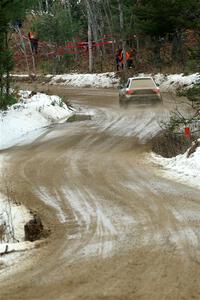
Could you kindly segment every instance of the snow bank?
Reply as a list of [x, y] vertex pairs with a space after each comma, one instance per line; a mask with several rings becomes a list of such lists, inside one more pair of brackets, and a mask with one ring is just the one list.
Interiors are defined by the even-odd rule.
[[[26, 246], [24, 240], [24, 226], [28, 221], [32, 219], [32, 216], [28, 210], [22, 205], [18, 203], [13, 203], [9, 195], [5, 196], [2, 194], [0, 194], [0, 226], [4, 229], [4, 233], [0, 238], [0, 253], [4, 252], [7, 245], [8, 247], [9, 245], [9, 251], [20, 249], [22, 249], [24, 245], [25, 246]], [[19, 242], [23, 242], [23, 246], [19, 244], [21, 243]]]
[[16, 79], [19, 78], [23, 78], [27, 79], [31, 77], [27, 74], [11, 74], [11, 77], [15, 79], [16, 77]]
[[157, 74], [154, 76], [155, 82], [159, 85], [162, 92], [175, 92], [182, 89], [185, 89], [193, 87], [195, 84], [200, 83], [200, 75], [199, 73], [195, 73], [190, 75], [179, 74], [165, 75], [161, 74]]
[[[108, 72], [106, 73], [82, 74], [77, 73], [57, 75], [54, 76], [50, 74], [45, 76], [49, 81], [50, 79], [49, 84], [56, 85], [67, 85], [73, 87], [86, 87], [103, 88], [107, 88], [114, 87], [118, 86], [120, 82], [120, 78], [118, 77], [117, 73], [113, 72]], [[151, 76], [154, 78], [157, 85], [160, 86], [161, 92], [176, 92], [177, 90], [190, 88], [196, 83], [200, 82], [200, 74], [196, 73], [188, 75], [184, 75], [183, 73], [179, 74], [173, 74], [165, 75], [161, 73], [155, 74], [150, 74], [140, 73], [131, 75], [137, 77], [147, 76]], [[28, 75], [24, 74], [12, 74], [13, 78], [17, 79], [25, 79], [29, 77]], [[42, 78], [42, 75], [37, 76]]]
[[78, 73], [70, 74], [57, 75], [55, 76], [47, 75], [46, 77], [51, 79], [49, 84], [54, 84], [67, 85], [75, 87], [85, 87], [104, 88], [108, 88], [118, 86], [119, 82], [119, 78], [117, 78], [116, 73], [112, 72], [107, 72], [109, 73], [91, 74], [76, 74]]
[[[117, 76], [115, 72], [107, 72], [109, 73], [91, 74], [80, 74], [76, 73], [72, 74], [66, 74], [53, 76], [51, 75], [47, 75], [46, 78], [50, 79], [50, 84], [68, 85], [75, 87], [85, 87], [104, 88], [115, 87], [119, 85], [120, 80]], [[190, 75], [178, 74], [165, 75], [160, 73], [154, 75], [141, 73], [136, 75], [136, 77], [151, 76], [154, 78], [156, 83], [160, 88], [162, 92], [175, 92], [179, 89], [183, 89], [191, 87], [196, 83], [200, 82], [200, 73], [195, 73]]]
[[196, 73], [188, 75], [184, 75], [183, 73], [179, 74], [175, 74], [165, 75], [161, 73], [155, 74], [149, 74], [141, 73], [136, 76], [137, 77], [144, 77], [149, 76], [153, 77], [156, 83], [160, 88], [161, 92], [171, 92], [175, 93], [179, 90], [182, 90], [190, 88], [194, 86], [195, 84], [200, 83], [200, 74], [198, 73]]
[[68, 117], [72, 115], [73, 113], [61, 99], [57, 96], [49, 96], [42, 93], [38, 93], [32, 96], [30, 91], [20, 91], [20, 101], [16, 104], [12, 105], [7, 111], [0, 111], [0, 149], [4, 149], [12, 146], [18, 143], [28, 139], [33, 139], [39, 136], [44, 128], [52, 123], [60, 122], [65, 121]]
[[13, 203], [11, 199], [9, 199], [10, 195], [9, 194], [6, 198], [3, 194], [0, 193], [0, 225], [4, 226], [5, 223], [5, 235], [2, 240], [3, 241], [7, 243], [10, 242], [14, 242], [23, 241], [24, 239], [24, 226], [32, 217], [31, 215], [26, 208], [22, 205], [18, 203]]
[[[0, 238], [0, 254], [4, 254], [6, 250], [9, 253], [15, 251], [22, 251], [33, 248], [35, 247], [34, 243], [26, 242], [24, 240], [24, 226], [28, 221], [32, 219], [32, 215], [24, 206], [18, 203], [14, 203], [11, 199], [11, 195], [5, 195], [0, 192], [0, 227], [1, 231]], [[6, 166], [6, 155], [0, 155], [0, 174], [3, 174], [3, 170]], [[7, 260], [1, 259], [4, 264], [7, 264]]]
[[182, 155], [179, 155], [175, 157], [171, 158], [164, 158], [155, 154], [152, 154], [151, 159], [156, 163], [164, 167], [164, 172], [167, 177], [173, 177], [180, 181], [181, 182], [200, 188], [200, 147], [198, 147], [195, 152], [188, 157], [187, 158], [188, 151]]
[[[4, 149], [23, 141], [30, 141], [30, 132], [31, 134], [31, 139], [36, 138], [42, 131], [42, 127], [44, 131], [45, 127], [52, 123], [65, 121], [68, 117], [72, 115], [73, 113], [59, 97], [55, 96], [50, 96], [40, 93], [34, 95], [29, 91], [20, 91], [20, 100], [17, 104], [13, 105], [6, 111], [0, 111], [0, 149]], [[5, 195], [0, 192], [0, 228], [2, 232], [0, 236], [0, 254], [27, 250], [35, 247], [34, 243], [26, 242], [24, 240], [24, 226], [32, 217], [29, 211], [22, 204], [14, 203], [11, 199], [11, 195]], [[3, 171], [6, 166], [6, 158], [5, 154], [0, 154], [0, 175], [3, 175]], [[4, 258], [1, 259], [6, 266], [10, 263], [10, 259]]]

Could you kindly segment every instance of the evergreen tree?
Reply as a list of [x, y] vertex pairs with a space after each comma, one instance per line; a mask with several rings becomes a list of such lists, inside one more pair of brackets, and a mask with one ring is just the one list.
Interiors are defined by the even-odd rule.
[[186, 29], [195, 29], [199, 22], [200, 6], [200, 1], [198, 0], [140, 0], [133, 8], [137, 17], [137, 25], [140, 32], [150, 36], [154, 41], [156, 46], [155, 51], [157, 55], [158, 60], [160, 61], [160, 51], [161, 41], [165, 39], [167, 35], [170, 35], [173, 40], [174, 46], [173, 53], [175, 53], [174, 58], [181, 57], [181, 53], [178, 51], [181, 45], [182, 32]]
[[32, 0], [1, 0], [0, 5], [0, 107], [5, 108], [9, 104], [10, 96], [10, 78], [9, 74], [13, 67], [12, 52], [9, 47], [9, 37], [8, 39], [10, 28], [10, 24], [16, 20], [22, 18], [25, 14], [27, 8], [32, 4]]

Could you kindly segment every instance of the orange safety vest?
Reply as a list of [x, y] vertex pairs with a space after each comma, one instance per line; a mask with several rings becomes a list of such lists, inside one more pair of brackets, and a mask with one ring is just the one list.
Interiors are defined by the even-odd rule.
[[29, 38], [32, 39], [36, 38], [35, 37], [35, 33], [31, 32], [29, 34]]
[[130, 56], [130, 55], [127, 51], [126, 53], [126, 61], [129, 60]]
[[[123, 64], [123, 51], [122, 51], [119, 56], [120, 63], [121, 61]], [[126, 53], [126, 61], [129, 60], [130, 56], [130, 55], [127, 51]]]
[[119, 55], [119, 61], [122, 62], [123, 60], [123, 51], [121, 51]]

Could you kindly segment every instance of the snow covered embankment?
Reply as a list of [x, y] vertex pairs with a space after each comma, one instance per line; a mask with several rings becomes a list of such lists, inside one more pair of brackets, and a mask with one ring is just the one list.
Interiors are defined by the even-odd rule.
[[[120, 79], [115, 72], [106, 72], [108, 73], [90, 74], [80, 74], [76, 73], [70, 74], [65, 74], [53, 76], [54, 75], [49, 75], [45, 76], [50, 80], [49, 84], [54, 85], [64, 85], [74, 87], [84, 87], [105, 88], [109, 88], [118, 86], [120, 82]], [[145, 74], [141, 73], [133, 76], [139, 77], [148, 76], [152, 76], [155, 80], [156, 84], [161, 88], [161, 92], [175, 92], [180, 89], [186, 89], [191, 87], [200, 81], [200, 74], [196, 73], [188, 75], [180, 74], [172, 74], [168, 75], [160, 74]]]
[[[27, 143], [39, 136], [47, 128], [43, 128], [53, 123], [63, 122], [74, 113], [67, 106], [58, 96], [50, 96], [40, 93], [34, 94], [28, 91], [20, 91], [20, 101], [12, 106], [6, 111], [0, 111], [0, 150], [7, 148], [23, 141]], [[0, 252], [1, 260], [0, 264], [11, 265], [16, 262], [16, 256], [18, 252], [34, 248], [36, 244], [24, 240], [25, 233], [24, 230], [24, 225], [33, 218], [29, 211], [22, 205], [18, 203], [14, 203], [12, 197], [12, 191], [8, 190], [6, 195], [0, 192]], [[0, 175], [3, 176], [3, 171], [6, 166], [6, 154], [0, 154]], [[3, 254], [11, 253], [8, 258]]]
[[200, 75], [199, 73], [196, 73], [188, 75], [180, 74], [170, 74], [172, 75], [157, 74], [153, 76], [157, 85], [160, 87], [161, 92], [170, 92], [175, 93], [179, 90], [182, 90], [187, 89], [192, 87], [196, 84], [200, 82]]
[[[164, 173], [167, 177], [171, 178], [175, 178], [181, 182], [188, 184], [195, 187], [200, 188], [200, 147], [198, 146], [195, 152], [188, 156], [189, 148], [183, 155], [179, 155], [175, 157], [171, 158], [165, 158], [161, 156], [157, 155], [153, 153], [151, 159], [156, 163], [164, 167]], [[198, 73], [185, 76], [182, 74], [176, 74], [165, 76], [161, 74], [158, 74], [154, 76], [156, 82], [160, 87], [161, 91], [166, 92], [170, 92], [175, 93], [179, 90], [182, 90], [192, 88], [196, 84], [200, 83], [200, 74]]]
[[53, 123], [63, 122], [74, 113], [58, 96], [49, 96], [42, 93], [38, 93], [32, 96], [31, 91], [20, 91], [20, 101], [12, 106], [6, 111], [0, 111], [0, 150], [5, 149], [23, 141], [27, 142], [36, 138], [42, 133], [42, 128], [43, 128]]
[[[35, 247], [35, 243], [30, 242], [25, 240], [25, 236], [24, 227], [25, 224], [32, 219], [32, 216], [28, 209], [19, 203], [14, 203], [12, 197], [12, 192], [8, 187], [6, 195], [0, 192], [0, 271], [2, 266], [11, 266], [16, 263], [16, 258], [19, 258], [21, 251], [33, 249]], [[6, 166], [6, 156], [1, 154], [0, 159], [0, 175], [3, 176], [3, 171]], [[3, 254], [8, 254], [9, 252], [9, 256]]]
[[32, 215], [28, 211], [23, 205], [11, 202], [12, 200], [0, 193], [0, 255], [14, 251], [17, 251], [34, 248], [34, 244], [30, 242], [24, 242], [24, 225], [32, 219]]
[[57, 75], [55, 76], [49, 75], [45, 76], [50, 79], [50, 80], [49, 84], [55, 85], [59, 84], [60, 85], [66, 85], [74, 87], [85, 87], [104, 88], [108, 88], [115, 87], [119, 85], [119, 78], [117, 77], [115, 72], [107, 72], [109, 73], [89, 74], [76, 74], [78, 73], [70, 74]]
[[189, 152], [191, 148], [186, 151], [186, 153], [177, 156], [172, 158], [165, 158], [155, 154], [152, 154], [152, 158], [153, 162], [158, 164], [164, 167], [164, 173], [167, 177], [171, 178], [173, 177], [182, 182], [198, 188], [200, 188], [200, 138], [198, 141], [199, 145], [194, 151], [194, 152], [189, 155]]

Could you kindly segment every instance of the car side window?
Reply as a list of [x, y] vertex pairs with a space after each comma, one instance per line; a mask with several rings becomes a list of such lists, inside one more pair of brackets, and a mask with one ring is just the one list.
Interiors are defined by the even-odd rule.
[[128, 79], [126, 87], [128, 88], [130, 83], [130, 79], [129, 81]]

